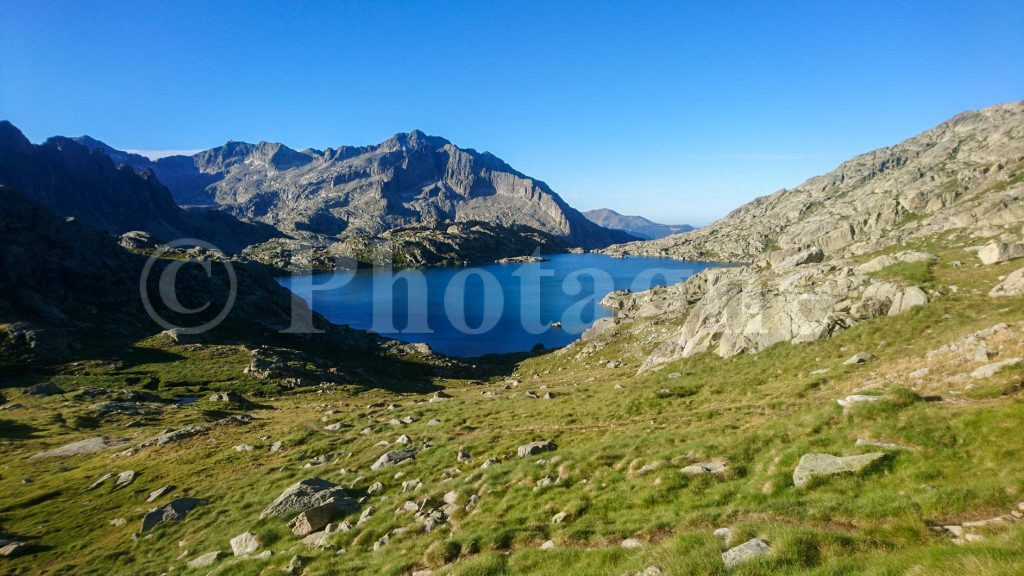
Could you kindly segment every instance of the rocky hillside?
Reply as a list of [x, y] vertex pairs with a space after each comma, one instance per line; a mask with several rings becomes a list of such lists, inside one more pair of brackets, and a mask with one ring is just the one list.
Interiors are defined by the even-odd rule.
[[594, 223], [609, 229], [623, 231], [644, 240], [651, 240], [694, 230], [694, 226], [686, 225], [669, 225], [659, 224], [640, 216], [623, 215], [610, 209], [597, 209], [584, 212], [584, 216]]
[[268, 225], [244, 223], [225, 213], [207, 210], [187, 211], [178, 207], [167, 188], [158, 182], [152, 171], [138, 173], [126, 166], [117, 167], [105, 152], [88, 148], [71, 139], [55, 137], [40, 145], [32, 145], [12, 123], [3, 120], [0, 124], [0, 184], [14, 189], [62, 216], [75, 219], [115, 235], [133, 231], [144, 231], [163, 241], [170, 241], [182, 238], [198, 238], [212, 243], [229, 253], [234, 253], [251, 244], [265, 241], [280, 234]]
[[[827, 175], [813, 178], [795, 190], [783, 191], [746, 205], [705, 229], [650, 242], [613, 246], [606, 251], [613, 254], [651, 254], [687, 259], [753, 261], [750, 266], [709, 269], [678, 285], [635, 294], [615, 293], [605, 300], [616, 316], [598, 321], [585, 337], [578, 354], [584, 356], [628, 332], [655, 346], [638, 367], [647, 370], [708, 351], [724, 357], [761, 351], [780, 342], [803, 343], [830, 337], [857, 324], [883, 316], [900, 314], [956, 291], [957, 287], [929, 285], [937, 257], [930, 249], [957, 247], [972, 267], [996, 264], [1024, 256], [1024, 238], [1020, 227], [1024, 220], [1024, 101], [962, 114], [897, 146], [858, 156]], [[928, 250], [907, 250], [908, 245], [926, 246]], [[1011, 276], [1009, 293], [1020, 282]]]
[[[188, 157], [176, 156], [154, 161], [122, 153], [120, 157], [137, 170], [152, 170], [171, 190], [179, 204], [217, 206], [241, 218], [267, 223], [293, 236], [338, 238], [360, 235], [376, 235], [400, 227], [421, 224], [478, 221], [505, 226], [527, 226], [565, 239], [575, 246], [595, 248], [630, 239], [628, 234], [599, 227], [567, 204], [544, 183], [520, 173], [490, 153], [460, 148], [444, 139], [417, 132], [399, 134], [378, 145], [295, 151], [281, 144], [232, 142]], [[93, 147], [102, 148], [102, 143], [88, 139]]]
[[607, 254], [661, 255], [693, 260], [752, 261], [756, 256], [769, 251], [815, 245], [829, 255], [866, 253], [881, 245], [922, 237], [939, 231], [970, 226], [983, 228], [1024, 220], [1024, 100], [964, 113], [904, 142], [857, 156], [825, 175], [812, 178], [793, 190], [782, 190], [745, 205], [705, 228], [651, 242], [633, 243], [608, 247]]
[[243, 253], [246, 258], [284, 270], [296, 269], [305, 270], [328, 271], [336, 268], [380, 264], [384, 255], [391, 255], [390, 264], [399, 267], [464, 266], [487, 263], [503, 258], [519, 257], [537, 252], [541, 254], [562, 253], [572, 248], [566, 239], [528, 227], [518, 225], [506, 226], [482, 222], [462, 222], [458, 224], [420, 224], [393, 229], [376, 236], [352, 236], [324, 246], [308, 245], [295, 239], [274, 239], [261, 244], [248, 247]]
[[[58, 362], [123, 348], [128, 343], [164, 330], [147, 315], [140, 294], [140, 282], [147, 257], [123, 249], [107, 234], [83, 223], [62, 218], [16, 191], [0, 185], [0, 374], [23, 370], [41, 363]], [[290, 324], [293, 310], [306, 310], [306, 303], [279, 285], [264, 266], [236, 262], [232, 264], [238, 288], [232, 309], [218, 329], [203, 336], [205, 340], [275, 341]], [[192, 251], [176, 251], [155, 262], [148, 276], [147, 291], [155, 310], [163, 319], [188, 327], [208, 321], [223, 308], [229, 297], [229, 280], [223, 267], [214, 263], [209, 274], [198, 265], [184, 266], [177, 272], [175, 284], [180, 305], [188, 309], [209, 308], [201, 314], [183, 315], [168, 308], [159, 297], [157, 282], [168, 264], [183, 259], [200, 260], [218, 257], [214, 254]], [[335, 345], [353, 348], [370, 346], [380, 339], [331, 325], [317, 314], [310, 314], [316, 328], [329, 331]]]

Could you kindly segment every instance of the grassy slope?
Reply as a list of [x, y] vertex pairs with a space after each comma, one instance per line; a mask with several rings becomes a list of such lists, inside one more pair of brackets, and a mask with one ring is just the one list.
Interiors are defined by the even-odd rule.
[[[113, 461], [107, 453], [60, 460], [29, 459], [30, 454], [92, 435], [145, 439], [168, 427], [211, 420], [224, 414], [206, 402], [166, 409], [163, 416], [146, 419], [121, 417], [96, 424], [83, 416], [90, 402], [6, 396], [24, 408], [0, 412], [0, 532], [33, 539], [37, 553], [0, 563], [3, 573], [146, 574], [279, 574], [294, 553], [310, 557], [307, 574], [403, 574], [444, 560], [437, 543], [448, 540], [448, 556], [460, 558], [439, 572], [466, 575], [532, 574], [553, 576], [632, 573], [655, 563], [671, 574], [726, 574], [718, 555], [725, 548], [710, 532], [731, 525], [734, 545], [756, 535], [773, 543], [771, 555], [731, 571], [735, 574], [939, 574], [1006, 575], [1024, 573], [1024, 523], [995, 531], [983, 542], [958, 547], [929, 526], [1005, 514], [1024, 498], [1024, 444], [1018, 431], [1024, 412], [1020, 391], [1024, 370], [1010, 370], [972, 391], [944, 389], [941, 401], [928, 401], [910, 389], [906, 368], [924, 365], [925, 352], [998, 321], [1024, 324], [1024, 299], [990, 299], [985, 295], [998, 277], [1020, 266], [1020, 262], [976, 269], [973, 256], [942, 243], [920, 246], [941, 256], [934, 266], [887, 270], [880, 275], [916, 279], [946, 295], [904, 315], [865, 322], [831, 340], [796, 346], [780, 345], [756, 355], [722, 359], [708, 355], [679, 361], [652, 374], [635, 375], [645, 349], [624, 340], [583, 361], [555, 353], [496, 368], [489, 380], [438, 380], [455, 398], [428, 404], [425, 396], [346, 388], [324, 393], [294, 393], [260, 400], [274, 409], [257, 410], [253, 425], [217, 427], [211, 434]], [[139, 343], [155, 361], [66, 367], [57, 381], [66, 388], [151, 384], [167, 396], [199, 388], [265, 391], [241, 375], [248, 357], [238, 348], [175, 349], [164, 355], [161, 340]], [[352, 488], [356, 496], [378, 479], [387, 488], [370, 500], [379, 510], [370, 522], [332, 537], [343, 553], [307, 551], [280, 519], [258, 520], [259, 511], [287, 485], [313, 474]], [[803, 491], [792, 487], [791, 472], [802, 453], [825, 452], [844, 455], [870, 451], [853, 445], [858, 436], [910, 444], [918, 450], [897, 453], [864, 476], [837, 478]], [[406, 499], [439, 498], [449, 490], [481, 495], [477, 510], [455, 515], [453, 529], [402, 534], [377, 553], [369, 549], [387, 530], [412, 524], [411, 516], [392, 514]], [[149, 491], [165, 484], [208, 502], [180, 523], [160, 527], [149, 536], [133, 541]], [[223, 559], [213, 569], [187, 570], [184, 562], [209, 550], [229, 550], [228, 539], [246, 530], [254, 530], [276, 555], [269, 561]], [[372, 473], [368, 466], [387, 449], [374, 444], [404, 434], [435, 445], [400, 467]], [[678, 468], [705, 458], [727, 458], [731, 469], [722, 479], [685, 477]], [[81, 493], [95, 477], [131, 468], [141, 473], [129, 488]], [[843, 413], [834, 400], [863, 388], [885, 391], [888, 400]], [[537, 439], [555, 440], [558, 451], [525, 459], [514, 458], [517, 445]], [[454, 480], [441, 480], [461, 447], [475, 457]], [[301, 469], [305, 457], [337, 452], [341, 458], [315, 468]], [[843, 360], [864, 350], [877, 358], [864, 366], [841, 366]], [[400, 492], [402, 479], [421, 478], [425, 486], [414, 497]], [[552, 400], [525, 398], [522, 392], [545, 388], [557, 396]], [[646, 541], [644, 548], [626, 551], [617, 544], [629, 536]], [[558, 485], [535, 490], [534, 482], [547, 475], [562, 478]], [[417, 420], [397, 429], [386, 421], [409, 414]], [[371, 402], [401, 403], [399, 410], [366, 409]], [[266, 448], [275, 440], [285, 441], [285, 450], [269, 455]], [[254, 452], [236, 452], [230, 447], [243, 442], [257, 446]], [[489, 456], [503, 461], [486, 471], [477, 468]], [[342, 421], [341, 431], [325, 432], [322, 425]], [[552, 526], [550, 518], [567, 511], [567, 521]], [[556, 550], [537, 550], [549, 538], [557, 542]], [[615, 370], [602, 365], [612, 358], [626, 363]], [[129, 520], [123, 527], [108, 524], [115, 517]]]

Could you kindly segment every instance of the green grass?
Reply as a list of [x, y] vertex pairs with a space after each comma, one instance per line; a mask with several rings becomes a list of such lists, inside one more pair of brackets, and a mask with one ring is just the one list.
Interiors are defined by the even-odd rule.
[[[758, 354], [723, 359], [707, 354], [674, 362], [659, 371], [636, 375], [638, 365], [653, 343], [623, 339], [579, 360], [572, 353], [492, 360], [473, 371], [435, 379], [454, 399], [430, 404], [428, 392], [400, 391], [407, 377], [381, 361], [354, 375], [355, 383], [321, 391], [279, 389], [241, 374], [249, 355], [240, 346], [172, 347], [158, 338], [142, 341], [119, 357], [54, 368], [61, 387], [143, 388], [170, 399], [221, 389], [239, 390], [267, 405], [252, 424], [216, 427], [204, 436], [115, 460], [105, 453], [55, 461], [29, 458], [34, 453], [89, 436], [125, 437], [137, 442], [166, 428], [206, 422], [236, 410], [200, 403], [164, 408], [161, 416], [96, 418], [88, 401], [65, 398], [26, 398], [4, 391], [24, 408], [0, 412], [0, 533], [29, 538], [40, 547], [32, 555], [0, 561], [0, 572], [15, 574], [280, 574], [294, 554], [308, 556], [307, 573], [402, 575], [427, 566], [458, 575], [621, 575], [658, 564], [669, 574], [743, 575], [948, 574], [999, 576], [1024, 572], [1024, 523], [992, 531], [985, 541], [957, 547], [930, 526], [1006, 514], [1024, 499], [1024, 443], [1018, 440], [1024, 413], [1020, 370], [1011, 369], [961, 395], [944, 392], [940, 401], [898, 379], [908, 361], [923, 363], [927, 351], [998, 321], [1024, 324], [1023, 299], [988, 299], [986, 291], [1015, 265], [954, 268], [948, 262], [967, 259], [959, 246], [943, 236], [910, 248], [930, 250], [940, 258], [933, 266], [902, 265], [881, 272], [894, 280], [937, 287], [960, 287], [906, 314], [863, 322], [831, 339], [802, 345], [778, 344]], [[379, 509], [370, 521], [331, 539], [344, 552], [307, 550], [280, 519], [259, 520], [259, 511], [291, 483], [312, 475], [335, 481], [359, 496], [376, 480], [386, 487], [369, 501]], [[911, 445], [860, 476], [837, 477], [802, 490], [792, 485], [792, 468], [807, 451], [848, 455], [872, 450], [853, 445], [862, 436]], [[375, 553], [372, 544], [394, 528], [416, 526], [409, 514], [393, 514], [407, 499], [440, 498], [452, 489], [481, 499], [475, 511], [454, 513], [451, 525], [429, 533], [409, 530]], [[185, 518], [134, 541], [149, 490], [165, 485], [207, 502]], [[188, 570], [186, 561], [210, 550], [228, 550], [228, 539], [250, 529], [275, 553], [268, 562], [228, 558], [211, 569]], [[727, 572], [718, 555], [727, 547], [711, 534], [719, 526], [733, 527], [732, 545], [756, 536], [771, 542], [771, 554]], [[407, 464], [377, 472], [369, 467], [401, 433], [433, 445]], [[80, 491], [103, 473], [131, 469], [140, 475], [127, 489]], [[730, 468], [721, 478], [686, 477], [678, 469], [695, 461], [722, 458]], [[884, 394], [886, 400], [844, 411], [834, 401], [867, 386]], [[539, 438], [555, 441], [558, 450], [525, 459], [515, 458], [516, 446]], [[453, 479], [443, 478], [460, 448], [475, 456]], [[842, 361], [863, 350], [877, 358], [863, 366], [842, 366]], [[303, 469], [309, 459], [330, 452], [339, 456], [327, 464]], [[422, 491], [403, 495], [401, 482], [422, 478]], [[526, 398], [524, 391], [553, 391], [554, 400]], [[392, 427], [387, 420], [408, 415], [416, 419], [410, 426]], [[618, 543], [633, 536], [646, 544], [626, 551]], [[257, 446], [254, 452], [235, 452], [231, 447], [244, 442]], [[559, 483], [536, 490], [536, 482], [549, 475]], [[478, 465], [491, 456], [503, 462], [484, 471]], [[376, 402], [401, 404], [397, 410], [366, 407]], [[269, 455], [267, 447], [282, 440], [285, 450]], [[321, 429], [333, 421], [345, 424], [335, 433]], [[555, 540], [555, 550], [538, 550], [545, 540]], [[568, 514], [564, 523], [550, 522], [560, 511]], [[626, 366], [607, 369], [613, 358]], [[124, 527], [108, 523], [125, 517]]]

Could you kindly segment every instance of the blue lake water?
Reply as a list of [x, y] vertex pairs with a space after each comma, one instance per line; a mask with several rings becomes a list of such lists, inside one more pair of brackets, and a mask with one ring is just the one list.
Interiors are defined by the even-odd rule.
[[635, 291], [676, 283], [714, 264], [641, 257], [618, 259], [598, 254], [559, 254], [545, 262], [522, 264], [491, 264], [468, 268], [432, 268], [397, 270], [368, 269], [283, 278], [278, 280], [330, 321], [409, 342], [424, 342], [442, 354], [463, 357], [529, 351], [539, 343], [548, 348], [562, 347], [576, 340], [597, 318], [611, 314], [598, 302], [611, 291], [629, 289]]

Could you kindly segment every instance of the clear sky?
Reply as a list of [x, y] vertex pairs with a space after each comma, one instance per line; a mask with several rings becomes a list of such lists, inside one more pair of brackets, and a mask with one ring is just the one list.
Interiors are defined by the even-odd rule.
[[796, 185], [858, 153], [903, 140], [961, 111], [1024, 98], [1024, 1], [918, 2], [495, 2], [59, 2], [0, 0], [0, 118], [10, 119], [35, 142], [55, 134], [90, 135], [118, 148], [152, 150], [208, 148], [230, 140], [279, 141], [295, 148], [377, 143], [393, 134], [418, 128], [465, 146], [493, 152], [524, 173], [544, 180], [578, 209], [607, 207], [664, 222], [703, 224], [754, 197]]

